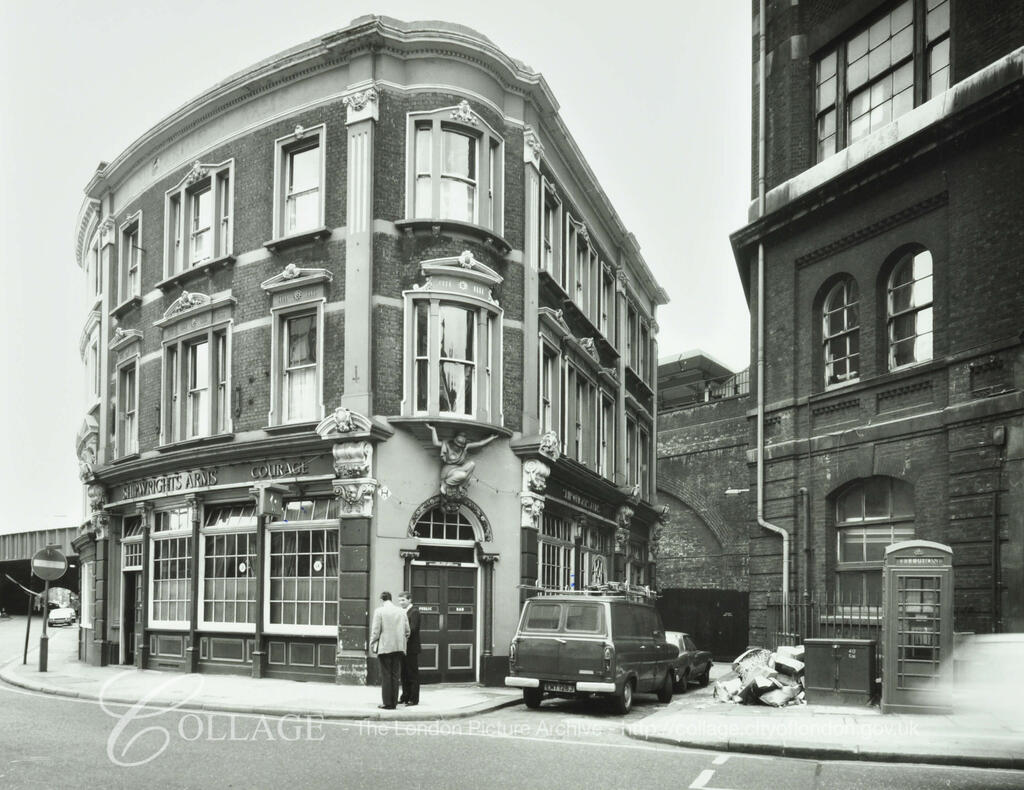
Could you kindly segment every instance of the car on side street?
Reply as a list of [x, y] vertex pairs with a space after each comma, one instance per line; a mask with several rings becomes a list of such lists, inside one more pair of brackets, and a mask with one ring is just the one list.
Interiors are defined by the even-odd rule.
[[71, 625], [75, 623], [76, 619], [75, 609], [67, 607], [53, 608], [48, 614], [48, 625], [52, 626], [61, 625]]
[[504, 685], [522, 689], [527, 708], [538, 708], [545, 697], [577, 698], [594, 696], [610, 700], [616, 713], [624, 714], [630, 711], [635, 693], [656, 693], [660, 702], [670, 702], [673, 693], [674, 663], [678, 657], [678, 648], [666, 641], [664, 628], [653, 604], [653, 595], [644, 588], [610, 585], [598, 590], [560, 592], [537, 596], [526, 601], [517, 631], [510, 645], [509, 673]]
[[710, 680], [710, 672], [713, 662], [712, 654], [708, 651], [698, 649], [692, 638], [687, 633], [675, 631], [666, 631], [666, 640], [678, 649], [678, 655], [673, 663], [674, 681], [674, 690], [679, 693], [686, 693], [689, 683], [696, 683], [703, 687], [707, 686]]

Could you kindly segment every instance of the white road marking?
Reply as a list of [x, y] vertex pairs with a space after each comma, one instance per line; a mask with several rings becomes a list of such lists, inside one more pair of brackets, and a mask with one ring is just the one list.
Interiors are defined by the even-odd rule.
[[725, 763], [729, 759], [730, 755], [728, 754], [718, 754], [713, 761], [713, 765], [721, 765]]
[[714, 771], [709, 769], [704, 769], [698, 776], [689, 787], [692, 790], [700, 790], [706, 787], [707, 783], [714, 775]]

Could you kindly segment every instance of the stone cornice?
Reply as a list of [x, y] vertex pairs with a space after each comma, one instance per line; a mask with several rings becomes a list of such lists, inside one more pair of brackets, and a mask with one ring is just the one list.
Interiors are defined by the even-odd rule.
[[[433, 57], [461, 61], [489, 75], [505, 91], [523, 97], [531, 108], [549, 157], [555, 153], [580, 175], [581, 190], [616, 244], [625, 253], [650, 299], [660, 304], [668, 303], [667, 293], [656, 282], [640, 251], [558, 113], [560, 108], [543, 75], [503, 52], [484, 36], [464, 26], [439, 22], [409, 22], [376, 15], [360, 17], [343, 29], [318, 37], [264, 60], [225, 79], [157, 123], [108, 164], [89, 182], [88, 199], [100, 198], [138, 168], [150, 166], [168, 146], [231, 109], [301, 79], [333, 69], [350, 62], [352, 58], [372, 51], [377, 57], [392, 56], [398, 59]], [[521, 116], [504, 119], [517, 125], [523, 123]], [[451, 89], [458, 92], [462, 84], [454, 84]]]

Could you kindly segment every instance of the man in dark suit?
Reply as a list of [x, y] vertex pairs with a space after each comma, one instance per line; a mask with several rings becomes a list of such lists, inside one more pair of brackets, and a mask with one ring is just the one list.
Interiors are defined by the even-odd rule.
[[401, 668], [401, 686], [402, 692], [399, 701], [407, 706], [414, 706], [418, 704], [420, 686], [418, 661], [421, 650], [420, 633], [420, 613], [417, 607], [411, 602], [411, 594], [407, 591], [403, 591], [398, 598], [398, 605], [405, 610], [409, 625], [409, 634]]

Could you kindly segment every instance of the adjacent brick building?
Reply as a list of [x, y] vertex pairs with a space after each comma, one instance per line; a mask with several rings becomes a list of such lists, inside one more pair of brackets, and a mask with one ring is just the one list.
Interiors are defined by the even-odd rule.
[[[1020, 185], [1024, 170], [1024, 9], [1018, 4], [929, 0], [833, 2], [767, 3], [766, 209], [761, 217], [755, 200], [748, 224], [731, 237], [751, 313], [752, 360], [757, 359], [758, 244], [764, 244], [765, 519], [791, 534], [790, 598], [877, 604], [881, 595], [881, 562], [885, 544], [911, 537], [947, 544], [954, 550], [954, 628], [980, 632], [1024, 629], [1024, 229]], [[781, 540], [750, 518], [751, 639], [763, 640], [767, 596], [781, 593]], [[757, 190], [757, 121], [755, 112], [753, 159]], [[756, 428], [752, 417], [750, 461], [755, 459]]]
[[83, 625], [81, 651], [86, 660], [154, 668], [364, 682], [375, 672], [367, 646], [368, 617], [381, 590], [411, 589], [423, 612], [424, 680], [500, 680], [522, 599], [534, 591], [617, 579], [643, 583], [651, 579], [657, 310], [667, 299], [563, 124], [544, 78], [466, 27], [371, 17], [287, 51], [223, 81], [161, 122], [94, 174], [76, 226], [76, 259], [88, 276], [89, 302], [80, 348], [87, 368], [87, 413], [76, 442], [91, 513], [78, 540], [91, 616]]
[[[753, 201], [748, 223], [731, 237], [751, 316], [751, 395], [742, 407], [713, 402], [664, 415], [659, 419], [660, 489], [702, 481], [701, 496], [715, 500], [729, 475], [703, 473], [702, 455], [729, 443], [745, 419], [747, 545], [751, 643], [773, 641], [767, 632], [770, 603], [782, 599], [782, 540], [756, 520], [757, 472], [758, 250], [764, 250], [764, 520], [789, 533], [789, 601], [834, 601], [847, 613], [881, 601], [881, 567], [886, 544], [914, 537], [946, 544], [953, 548], [955, 630], [983, 632], [1024, 630], [1024, 198], [1024, 5], [958, 0], [808, 0], [777, 2], [766, 2], [765, 210]], [[758, 195], [758, 3], [754, 1], [752, 191]], [[677, 526], [682, 544], [699, 534], [684, 515]], [[679, 569], [679, 583], [701, 582], [697, 569]], [[738, 446], [721, 468], [737, 468]], [[665, 583], [671, 564], [663, 561], [660, 579]], [[713, 544], [708, 564], [719, 573]]]

